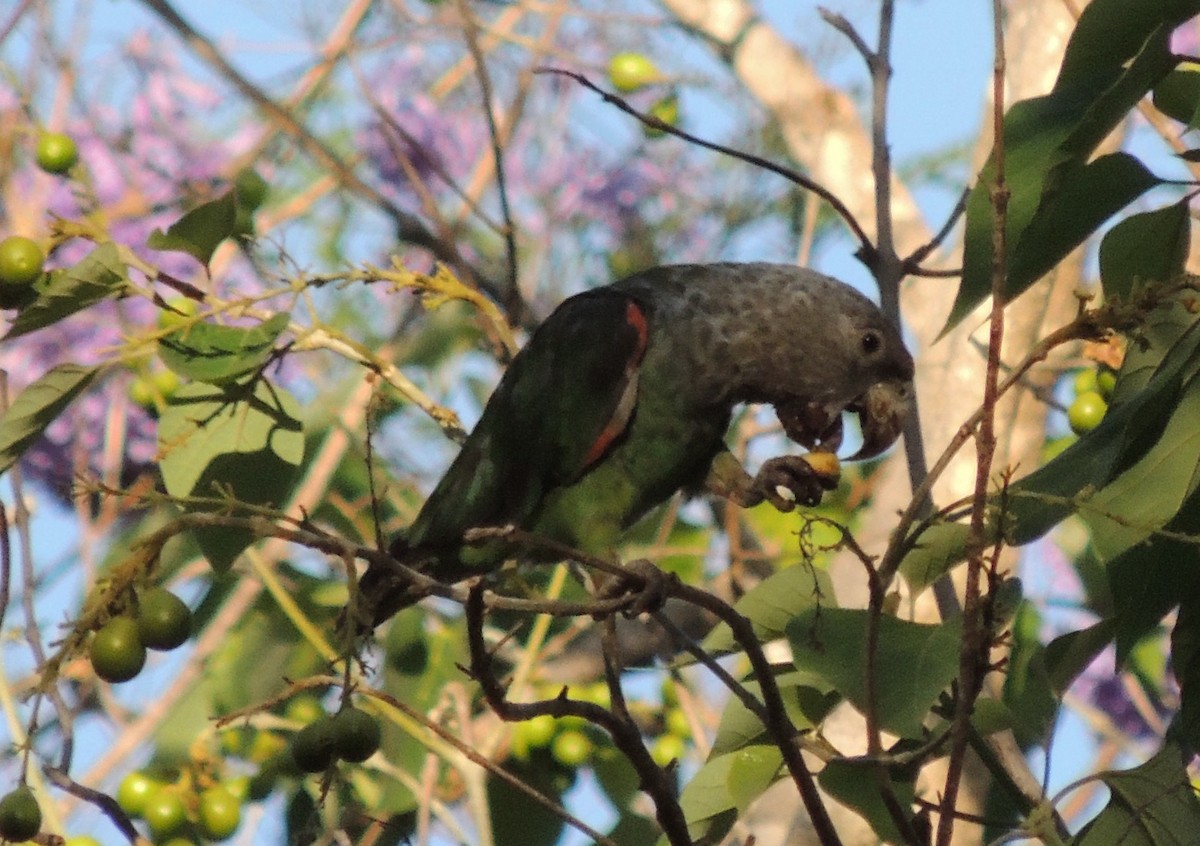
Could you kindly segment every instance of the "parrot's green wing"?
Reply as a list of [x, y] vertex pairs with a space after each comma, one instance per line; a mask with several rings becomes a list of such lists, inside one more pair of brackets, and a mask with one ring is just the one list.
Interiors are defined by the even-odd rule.
[[601, 458], [623, 435], [633, 414], [637, 396], [638, 369], [649, 342], [648, 309], [627, 294], [603, 289], [567, 300], [538, 329], [507, 370], [472, 434], [402, 540], [404, 548], [426, 552], [441, 560], [441, 568], [454, 569], [464, 532], [471, 527], [529, 523], [549, 492], [573, 483]]

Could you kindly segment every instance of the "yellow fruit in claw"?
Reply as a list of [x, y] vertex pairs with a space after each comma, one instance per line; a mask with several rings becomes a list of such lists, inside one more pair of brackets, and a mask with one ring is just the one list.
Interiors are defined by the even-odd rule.
[[835, 453], [823, 451], [809, 452], [801, 457], [819, 477], [835, 481], [840, 475], [840, 461]]

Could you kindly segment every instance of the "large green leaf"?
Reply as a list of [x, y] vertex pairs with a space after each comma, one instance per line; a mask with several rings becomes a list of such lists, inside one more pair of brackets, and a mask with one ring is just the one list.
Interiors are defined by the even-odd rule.
[[[779, 571], [761, 582], [739, 599], [734, 608], [753, 624], [756, 635], [761, 642], [783, 637], [788, 622], [799, 613], [819, 605], [829, 607], [835, 604], [834, 592], [828, 574], [806, 563], [800, 563]], [[726, 623], [720, 623], [706, 637], [702, 645], [712, 655], [740, 650], [731, 631]]]
[[1128, 300], [1142, 286], [1171, 281], [1182, 273], [1190, 242], [1190, 224], [1189, 203], [1185, 200], [1164, 208], [1133, 215], [1119, 222], [1102, 239], [1099, 250], [1099, 262], [1101, 281], [1106, 299], [1110, 301]]
[[[186, 384], [170, 399], [159, 421], [160, 466], [167, 492], [176, 497], [217, 497], [227, 492], [240, 501], [257, 505], [280, 505], [289, 490], [303, 457], [304, 443], [298, 403], [288, 392], [261, 379], [252, 386], [219, 387], [200, 383]], [[248, 533], [226, 529], [195, 531], [197, 541], [216, 571], [223, 572], [254, 539]]]
[[[1013, 104], [1004, 120], [1005, 180], [1010, 193], [1006, 221], [1007, 275], [1002, 293], [1006, 302], [1018, 296], [1114, 213], [1158, 181], [1131, 157], [1121, 153], [1090, 161], [1097, 146], [1159, 80], [1171, 71], [1177, 61], [1169, 49], [1169, 35], [1177, 23], [1200, 9], [1198, 0], [1130, 4], [1121, 0], [1096, 0], [1085, 10], [1069, 43], [1057, 83], [1050, 94]], [[953, 327], [991, 294], [994, 265], [994, 211], [991, 194], [997, 176], [994, 157], [985, 166], [968, 199], [962, 284], [943, 333]]]
[[88, 386], [99, 371], [99, 367], [89, 367], [73, 364], [63, 364], [54, 368], [29, 385], [18, 395], [0, 421], [0, 474], [7, 471], [55, 418]]
[[900, 807], [905, 813], [909, 813], [915, 798], [914, 784], [911, 780], [899, 779], [860, 765], [833, 760], [820, 773], [819, 782], [822, 789], [836, 800], [857, 812], [865, 819], [883, 843], [904, 843], [905, 839], [893, 820], [882, 797], [879, 780], [887, 778]]
[[236, 227], [237, 208], [235, 191], [230, 191], [220, 197], [203, 204], [187, 212], [164, 232], [157, 229], [152, 232], [147, 241], [147, 246], [154, 250], [181, 252], [191, 255], [207, 267], [213, 253], [222, 241], [234, 234]]
[[1111, 792], [1108, 806], [1071, 841], [1072, 846], [1177, 846], [1194, 843], [1200, 828], [1200, 806], [1188, 777], [1186, 762], [1190, 757], [1174, 744], [1167, 744], [1152, 758], [1142, 765], [1126, 771], [1111, 772], [1101, 777]]
[[680, 797], [680, 804], [694, 839], [705, 838], [705, 842], [716, 842], [728, 830], [740, 810], [744, 809], [776, 780], [782, 764], [782, 754], [773, 744], [747, 747], [734, 752], [710, 758], [685, 787]]
[[1200, 127], [1200, 63], [1189, 61], [1182, 63], [1155, 86], [1153, 94], [1154, 106], [1170, 117], [1184, 124], [1188, 130]]
[[20, 310], [3, 339], [9, 340], [47, 326], [105, 299], [122, 293], [127, 285], [127, 268], [120, 259], [116, 246], [109, 242], [99, 246], [72, 268], [48, 271], [46, 283], [37, 285], [37, 298]]
[[1094, 548], [1101, 560], [1109, 560], [1163, 527], [1179, 512], [1182, 505], [1195, 490], [1200, 476], [1200, 375], [1194, 375], [1186, 384], [1161, 434], [1153, 446], [1132, 465], [1088, 500], [1080, 513], [1091, 529]]
[[[885, 615], [879, 618], [874, 680], [876, 715], [881, 728], [903, 737], [920, 737], [924, 720], [931, 706], [957, 675], [961, 623], [957, 620], [935, 625], [924, 625]], [[817, 674], [865, 714], [868, 707], [867, 682], [867, 636], [868, 610], [819, 609], [805, 612], [788, 624], [787, 632], [793, 651], [793, 660], [798, 669]]]
[[[776, 674], [775, 680], [787, 712], [794, 725], [801, 731], [816, 728], [841, 699], [827, 680], [814, 673], [789, 669]], [[712, 755], [724, 754], [762, 741], [766, 734], [766, 729], [761, 720], [736, 696], [731, 696], [722, 713], [712, 748]], [[761, 686], [755, 681], [748, 679], [742, 683], [752, 695], [761, 700]]]
[[160, 356], [169, 369], [188, 379], [215, 384], [229, 382], [256, 372], [267, 362], [274, 349], [275, 342], [289, 321], [289, 314], [279, 313], [251, 328], [234, 327], [201, 322], [182, 327], [159, 340]]

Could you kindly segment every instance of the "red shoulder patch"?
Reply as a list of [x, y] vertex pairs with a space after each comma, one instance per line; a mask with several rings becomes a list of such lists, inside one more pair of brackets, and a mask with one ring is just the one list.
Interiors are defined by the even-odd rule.
[[636, 401], [637, 371], [648, 347], [649, 335], [648, 323], [644, 310], [631, 298], [627, 303], [625, 317], [626, 325], [634, 330], [634, 343], [624, 367], [624, 384], [612, 416], [587, 452], [584, 461], [584, 467], [589, 466], [602, 457], [627, 426]]

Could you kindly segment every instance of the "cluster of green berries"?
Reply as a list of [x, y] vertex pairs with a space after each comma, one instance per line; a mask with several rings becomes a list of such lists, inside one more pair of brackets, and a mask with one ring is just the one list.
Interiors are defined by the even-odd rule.
[[[567, 769], [577, 769], [588, 764], [595, 756], [600, 731], [580, 717], [570, 716], [558, 718], [546, 714], [514, 724], [512, 745], [513, 754], [520, 759], [527, 759], [534, 750], [546, 750], [554, 761]], [[656, 763], [664, 767], [683, 757], [691, 732], [686, 716], [680, 708], [672, 686], [664, 688], [664, 702], [662, 711], [661, 730], [650, 743], [650, 755]], [[611, 704], [611, 695], [605, 683], [568, 688], [568, 698], [588, 702], [608, 709]], [[541, 698], [553, 698], [558, 695], [558, 689], [540, 691]]]
[[1073, 381], [1074, 397], [1068, 409], [1067, 416], [1070, 427], [1078, 436], [1094, 430], [1104, 418], [1116, 383], [1116, 372], [1104, 366], [1078, 370]]
[[355, 763], [365, 761], [379, 749], [381, 741], [381, 727], [374, 717], [355, 707], [346, 707], [334, 715], [328, 714], [317, 702], [317, 709], [292, 739], [290, 749], [292, 760], [301, 772], [310, 773], [324, 772], [339, 760]]
[[126, 775], [118, 787], [115, 801], [130, 818], [143, 820], [155, 842], [164, 846], [193, 846], [198, 840], [221, 841], [229, 838], [238, 830], [242, 816], [242, 806], [248, 795], [248, 779], [236, 778], [214, 783], [200, 789], [185, 778], [172, 783], [160, 780], [145, 772], [136, 771]]
[[177, 648], [190, 637], [192, 629], [192, 616], [189, 608], [182, 600], [164, 588], [154, 588], [138, 597], [134, 613], [115, 616], [98, 629], [93, 636], [89, 651], [90, 660], [97, 676], [111, 683], [125, 682], [137, 676], [144, 666], [148, 649], [167, 651]]
[[[614, 55], [610, 60], [608, 70], [609, 81], [618, 92], [625, 93], [633, 93], [654, 85], [663, 83], [665, 78], [653, 60], [641, 53], [626, 51]], [[678, 124], [680, 113], [678, 94], [673, 90], [656, 100], [647, 111], [649, 115], [672, 127]], [[653, 127], [644, 126], [643, 130], [647, 137], [656, 138], [666, 134], [663, 130]]]

